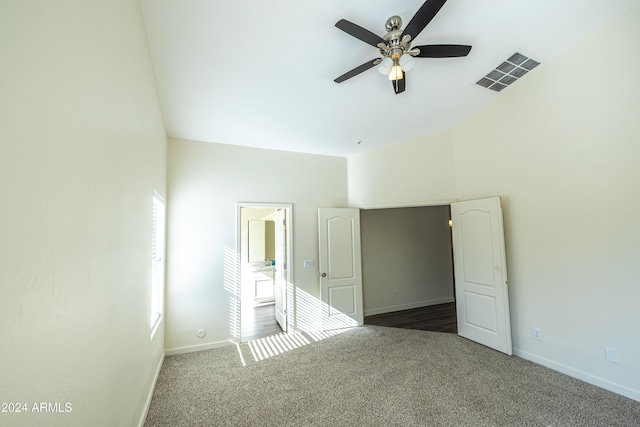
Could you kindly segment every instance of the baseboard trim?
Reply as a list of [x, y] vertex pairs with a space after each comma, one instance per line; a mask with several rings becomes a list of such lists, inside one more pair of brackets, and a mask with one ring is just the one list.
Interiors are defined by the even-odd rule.
[[139, 427], [143, 427], [149, 411], [157, 381], [162, 368], [165, 356], [165, 353], [163, 353], [159, 361], [155, 371], [154, 376], [144, 407], [145, 408], [142, 414], [142, 416], [138, 424]]
[[171, 349], [165, 351], [165, 356], [170, 356], [174, 355], [194, 352], [224, 347], [236, 344], [230, 340], [224, 340], [226, 341], [214, 342], [200, 345], [188, 346]]
[[441, 304], [454, 302], [455, 301], [453, 297], [448, 297], [446, 298], [434, 299], [412, 303], [390, 306], [372, 309], [364, 311], [364, 315], [368, 316], [387, 313], [399, 311], [428, 306]]
[[618, 384], [602, 378], [574, 368], [534, 354], [513, 347], [513, 354], [517, 356], [570, 376], [629, 398], [636, 401], [640, 402], [640, 391]]

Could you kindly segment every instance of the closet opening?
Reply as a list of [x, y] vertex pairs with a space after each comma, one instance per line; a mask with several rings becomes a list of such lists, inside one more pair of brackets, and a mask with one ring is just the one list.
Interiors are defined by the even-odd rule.
[[363, 284], [365, 324], [453, 333], [457, 333], [457, 319], [455, 299], [455, 287], [451, 228], [450, 224], [451, 216], [449, 205], [433, 206], [405, 207], [361, 210], [361, 231]]

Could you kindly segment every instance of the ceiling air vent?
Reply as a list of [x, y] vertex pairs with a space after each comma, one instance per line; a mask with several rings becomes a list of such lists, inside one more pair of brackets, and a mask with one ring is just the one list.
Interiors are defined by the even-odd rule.
[[499, 65], [485, 76], [475, 83], [479, 85], [495, 91], [499, 92], [520, 78], [540, 64], [540, 63], [519, 53], [516, 53]]

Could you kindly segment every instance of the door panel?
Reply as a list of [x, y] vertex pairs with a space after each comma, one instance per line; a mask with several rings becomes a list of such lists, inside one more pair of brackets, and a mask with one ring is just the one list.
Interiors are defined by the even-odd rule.
[[343, 279], [353, 279], [355, 268], [355, 258], [353, 241], [354, 229], [353, 231], [354, 224], [351, 218], [345, 217], [334, 217], [327, 218], [326, 222], [328, 245], [331, 250], [328, 253], [327, 272], [332, 280]]
[[495, 313], [497, 311], [495, 298], [485, 295], [464, 291], [465, 299], [466, 323], [485, 330], [491, 333], [497, 334], [497, 322]]
[[355, 288], [352, 284], [347, 286], [334, 286], [329, 289], [329, 299], [330, 315], [334, 316], [341, 313], [348, 315], [355, 315], [357, 310], [356, 307], [356, 295]]
[[360, 213], [358, 209], [340, 208], [332, 209], [322, 207], [319, 211], [319, 242], [320, 246], [319, 259], [320, 288], [322, 312], [321, 316], [323, 329], [332, 329], [355, 326], [363, 324], [362, 280], [361, 265], [360, 230]]
[[455, 279], [456, 287], [456, 303], [459, 335], [511, 355], [512, 350], [504, 241], [502, 214], [500, 198], [492, 198], [460, 202], [451, 204]]
[[494, 287], [493, 267], [494, 263], [493, 256], [494, 252], [493, 248], [491, 222], [491, 213], [475, 210], [465, 211], [460, 222], [460, 238], [462, 242], [462, 246], [464, 267], [463, 272], [465, 282], [472, 283], [483, 286]]
[[276, 260], [275, 279], [274, 291], [275, 295], [275, 312], [276, 320], [283, 331], [287, 332], [287, 278], [286, 251], [285, 247], [286, 243], [286, 234], [285, 209], [279, 209], [275, 215], [275, 256]]

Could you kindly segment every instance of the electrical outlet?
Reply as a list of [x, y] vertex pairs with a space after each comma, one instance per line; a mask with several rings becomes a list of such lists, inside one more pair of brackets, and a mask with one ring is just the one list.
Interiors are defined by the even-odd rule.
[[542, 340], [541, 334], [541, 330], [539, 328], [535, 328], [534, 326], [533, 331], [533, 338], [537, 340]]
[[606, 347], [605, 348], [605, 357], [607, 361], [614, 363], [618, 363], [617, 350], [612, 348]]
[[394, 297], [398, 296], [398, 292], [397, 290], [393, 290], [392, 293], [392, 294]]

